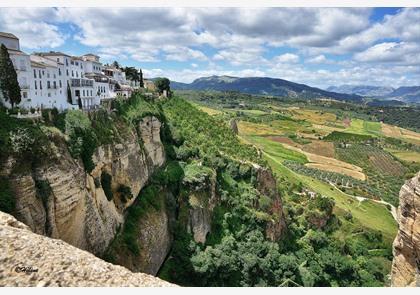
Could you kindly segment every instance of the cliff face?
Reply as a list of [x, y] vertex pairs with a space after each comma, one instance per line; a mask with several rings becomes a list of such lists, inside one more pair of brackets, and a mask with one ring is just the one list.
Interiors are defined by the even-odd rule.
[[174, 204], [175, 200], [173, 195], [165, 190], [161, 190], [156, 197], [156, 201], [158, 204], [157, 208], [150, 207], [135, 222], [135, 242], [139, 248], [139, 252], [135, 253], [127, 247], [126, 241], [119, 236], [117, 236], [107, 253], [109, 260], [115, 263], [126, 267], [132, 271], [137, 272], [141, 272], [156, 275], [169, 252], [173, 241], [173, 231], [171, 230], [175, 217], [175, 206], [169, 204]]
[[0, 286], [17, 286], [22, 287], [37, 286], [98, 287], [106, 287], [110, 286], [119, 287], [163, 287], [176, 286], [155, 277], [141, 273], [133, 273], [123, 267], [107, 263], [87, 252], [74, 247], [62, 241], [35, 234], [24, 224], [7, 214], [0, 212], [0, 249]]
[[272, 220], [267, 223], [266, 230], [266, 237], [272, 241], [278, 241], [286, 231], [286, 225], [281, 197], [278, 192], [277, 187], [276, 180], [271, 170], [263, 168], [258, 168], [257, 173], [257, 189], [261, 194], [265, 195], [270, 198], [270, 204], [267, 210], [267, 214], [268, 213], [273, 217]]
[[[72, 158], [68, 151], [63, 139], [57, 138], [51, 142], [54, 153], [51, 157], [51, 161], [31, 171], [15, 173], [9, 176], [16, 198], [16, 215], [18, 219], [26, 224], [35, 232], [63, 240], [79, 248], [84, 249], [96, 254], [103, 253], [114, 236], [118, 228], [124, 221], [123, 211], [134, 202], [135, 198], [155, 170], [163, 164], [165, 160], [164, 150], [160, 138], [160, 131], [161, 123], [154, 117], [146, 117], [140, 122], [136, 132], [132, 131], [121, 143], [102, 146], [95, 151], [93, 158], [95, 167], [91, 173], [86, 173], [80, 161]], [[110, 186], [113, 196], [112, 200], [108, 200], [101, 183], [101, 176], [105, 173], [111, 176]], [[121, 197], [120, 187], [129, 188], [133, 197], [128, 200]]]
[[391, 279], [392, 286], [420, 286], [420, 172], [415, 177], [405, 183], [401, 190], [399, 195], [400, 201], [398, 211], [399, 230], [396, 238], [393, 244], [393, 250], [394, 258], [392, 266]]
[[190, 184], [189, 187], [188, 203], [182, 204], [184, 212], [187, 212], [185, 223], [187, 231], [191, 233], [195, 242], [204, 244], [206, 242], [207, 234], [211, 232], [211, 226], [213, 210], [217, 203], [216, 188], [216, 173], [210, 175], [201, 183]]

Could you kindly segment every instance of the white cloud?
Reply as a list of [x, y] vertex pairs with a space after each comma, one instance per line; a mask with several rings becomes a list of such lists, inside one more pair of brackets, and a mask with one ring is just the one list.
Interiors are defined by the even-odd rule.
[[355, 54], [355, 60], [363, 62], [389, 62], [409, 64], [418, 65], [420, 66], [420, 45], [415, 43], [407, 42], [383, 42], [375, 45], [362, 52]]
[[35, 49], [43, 47], [49, 47], [53, 48], [64, 44], [66, 37], [64, 34], [59, 32], [58, 26], [50, 23], [56, 19], [56, 14], [55, 10], [48, 8], [21, 8], [17, 9], [9, 8], [2, 8], [0, 11], [0, 31], [11, 32], [17, 35], [20, 40], [21, 47], [27, 47], [25, 48]]
[[309, 60], [305, 60], [309, 63], [316, 64], [320, 64], [325, 63], [327, 62], [327, 58], [323, 55], [319, 55], [314, 57], [307, 59]]
[[299, 61], [299, 56], [295, 54], [287, 53], [280, 55], [273, 58], [273, 61], [277, 63], [298, 63]]

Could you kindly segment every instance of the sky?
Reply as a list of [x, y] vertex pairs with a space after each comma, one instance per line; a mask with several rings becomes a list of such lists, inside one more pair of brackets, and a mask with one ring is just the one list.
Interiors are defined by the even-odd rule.
[[21, 49], [27, 53], [38, 51], [61, 51], [75, 55], [94, 53], [99, 55], [104, 63], [116, 60], [123, 66], [134, 66], [142, 69], [146, 78], [164, 76], [179, 82], [191, 82], [196, 78], [214, 75], [226, 75], [242, 77], [268, 77], [279, 78], [323, 88], [345, 84], [360, 85], [390, 86], [394, 87], [420, 85], [420, 8], [104, 8], [0, 8], [0, 31], [13, 33], [20, 38]]

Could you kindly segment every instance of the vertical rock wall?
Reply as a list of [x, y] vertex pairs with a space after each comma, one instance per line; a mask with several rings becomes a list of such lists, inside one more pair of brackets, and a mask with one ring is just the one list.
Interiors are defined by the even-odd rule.
[[415, 286], [420, 287], [420, 172], [415, 177], [405, 183], [401, 189], [399, 197], [400, 201], [398, 211], [398, 216], [399, 230], [396, 238], [393, 244], [393, 252], [394, 256], [391, 274], [391, 285], [396, 287], [407, 286]]

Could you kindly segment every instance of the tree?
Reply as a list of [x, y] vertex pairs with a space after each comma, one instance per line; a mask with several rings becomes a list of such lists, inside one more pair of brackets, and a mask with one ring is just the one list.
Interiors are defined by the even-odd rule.
[[7, 49], [3, 43], [0, 49], [0, 89], [5, 100], [9, 101], [13, 108], [15, 104], [19, 104], [21, 101], [21, 90], [18, 82], [17, 75]]
[[139, 72], [133, 67], [126, 67], [122, 70], [125, 72], [126, 76], [126, 78], [135, 82], [136, 82], [140, 81]]
[[141, 69], [140, 68], [139, 75], [140, 87], [143, 88], [144, 88], [143, 74]]
[[155, 85], [158, 90], [158, 91], [161, 95], [165, 89], [169, 94], [170, 90], [170, 80], [166, 78], [157, 78], [155, 81]]
[[120, 68], [120, 66], [118, 62], [116, 61], [115, 60], [112, 64], [112, 66], [118, 69]]
[[82, 109], [83, 107], [82, 102], [80, 96], [78, 98], [78, 103], [79, 109]]
[[70, 85], [68, 81], [67, 86], [67, 101], [69, 104], [73, 104], [71, 92]]

